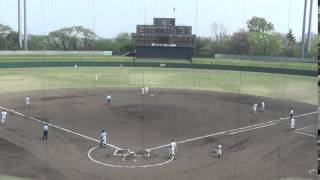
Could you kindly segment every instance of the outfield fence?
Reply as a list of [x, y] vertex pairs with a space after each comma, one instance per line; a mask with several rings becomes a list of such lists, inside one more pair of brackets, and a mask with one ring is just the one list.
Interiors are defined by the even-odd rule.
[[165, 64], [156, 62], [111, 62], [107, 61], [103, 62], [99, 61], [82, 61], [54, 62], [47, 61], [39, 62], [16, 62], [8, 62], [0, 63], [0, 68], [16, 68], [49, 67], [75, 67], [75, 65], [78, 67], [137, 67], [142, 67], [165, 68], [179, 68], [196, 69], [219, 70], [238, 71], [257, 72], [266, 73], [287, 74], [292, 75], [311, 76], [316, 77], [317, 73], [316, 71], [297, 69], [274, 68], [270, 67], [241, 66], [233, 65], [208, 64], [193, 64], [173, 63], [169, 63]]
[[[142, 67], [165, 68], [181, 68], [217, 70], [241, 71], [285, 74], [317, 77], [317, 73], [316, 70], [300, 68], [299, 69], [282, 67], [251, 66], [248, 64], [239, 64], [239, 62], [232, 64], [220, 64], [214, 63], [214, 59], [211, 59], [205, 63], [194, 63], [179, 61], [179, 62], [171, 60], [149, 61], [144, 61], [125, 59], [118, 59], [115, 61], [109, 61], [108, 58], [103, 61], [100, 59], [94, 59], [94, 56], [98, 56], [103, 58], [112, 56], [112, 51], [0, 51], [0, 55], [17, 57], [22, 56], [30, 56], [31, 58], [27, 60], [23, 59], [4, 59], [4, 61], [0, 61], [0, 68], [20, 68], [43, 67], [74, 67], [75, 65], [78, 67]], [[255, 61], [263, 60], [263, 58], [269, 58], [270, 61], [294, 61], [298, 59], [301, 62], [312, 62], [312, 59], [287, 58], [281, 57], [270, 57], [248, 56], [217, 54], [217, 58], [222, 58], [226, 60], [226, 62], [231, 59], [246, 60], [252, 58], [253, 63]], [[77, 58], [73, 59], [63, 60], [69, 56], [73, 57], [77, 56], [85, 58], [80, 61]], [[58, 60], [46, 59], [45, 57], [54, 56], [61, 57], [63, 58]], [[33, 55], [39, 57], [43, 56], [43, 59], [32, 59]]]
[[[28, 56], [35, 55], [45, 55], [49, 56], [56, 55], [68, 55], [89, 56], [109, 56], [113, 55], [113, 51], [0, 51], [0, 56], [13, 56], [30, 55]], [[222, 59], [233, 59], [242, 60], [263, 61], [273, 61], [294, 62], [302, 62], [313, 63], [317, 63], [317, 59], [315, 58], [305, 58], [287, 57], [267, 56], [255, 56], [243, 55], [223, 54], [214, 54], [215, 58]]]
[[300, 62], [313, 63], [317, 63], [317, 59], [315, 58], [305, 58], [287, 57], [269, 56], [257, 56], [241, 55], [223, 54], [215, 54], [215, 58], [232, 59], [244, 60], [261, 61], [276, 61], [293, 62]]
[[83, 55], [92, 56], [110, 56], [112, 55], [112, 51], [0, 51], [0, 56], [3, 55], [9, 56], [22, 55], [48, 55], [50, 56], [55, 55], [74, 55], [85, 56]]

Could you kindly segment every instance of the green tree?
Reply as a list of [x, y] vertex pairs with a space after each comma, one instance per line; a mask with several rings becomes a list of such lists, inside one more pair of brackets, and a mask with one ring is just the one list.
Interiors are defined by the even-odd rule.
[[115, 40], [110, 39], [98, 38], [100, 39], [96, 39], [94, 43], [95, 43], [95, 50], [100, 51], [114, 51], [119, 49], [118, 45], [115, 41]]
[[312, 57], [318, 57], [318, 46], [319, 38], [317, 34], [313, 34], [311, 37], [311, 43], [309, 56]]
[[230, 41], [231, 54], [240, 54], [242, 55], [249, 54], [250, 46], [248, 38], [249, 37], [249, 33], [243, 30], [240, 30], [240, 31], [233, 33], [233, 34]]
[[271, 22], [267, 22], [266, 19], [259, 17], [253, 16], [255, 17], [253, 17], [249, 20], [247, 22], [247, 27], [250, 33], [251, 32], [259, 32], [263, 33], [272, 31], [274, 30], [274, 26]]
[[277, 56], [280, 55], [281, 49], [281, 41], [279, 37], [277, 35], [273, 34], [256, 32], [250, 32], [249, 35], [248, 39], [250, 46], [250, 54], [253, 55], [273, 56]]
[[126, 32], [121, 32], [116, 36], [115, 41], [116, 42], [118, 47], [119, 47], [119, 50], [133, 50], [133, 46], [132, 37], [130, 33]]
[[287, 44], [290, 46], [296, 45], [296, 39], [293, 34], [291, 29], [290, 29], [286, 36], [287, 40]]
[[31, 50], [45, 50], [49, 49], [48, 41], [48, 37], [47, 36], [39, 35], [30, 35], [30, 38], [28, 40], [28, 49]]
[[19, 36], [18, 33], [15, 31], [11, 31], [8, 35], [5, 41], [4, 45], [4, 49], [7, 50], [17, 50], [21, 49], [19, 47], [19, 43], [18, 45], [19, 38], [18, 40]]
[[288, 33], [284, 36], [285, 35], [279, 35], [280, 38], [282, 38], [282, 42], [283, 46], [281, 54], [282, 55], [289, 57], [295, 57], [299, 55], [299, 48], [296, 42], [296, 39], [293, 34], [291, 28]]
[[93, 43], [96, 37], [97, 37], [95, 33], [89, 29], [85, 28], [81, 26], [72, 26], [74, 27], [70, 27], [62, 28], [60, 29], [49, 33], [48, 38], [48, 43], [51, 49], [62, 50], [93, 50], [94, 48], [94, 43]]
[[212, 42], [210, 38], [206, 37], [197, 37], [196, 39], [195, 56], [202, 57], [211, 57], [213, 56], [212, 47]]
[[11, 27], [7, 25], [0, 24], [0, 49], [3, 50], [11, 50], [9, 49], [15, 50], [19, 49], [18, 42], [18, 36], [17, 32], [13, 31]]
[[231, 42], [231, 37], [229, 36], [225, 36], [224, 38], [218, 41], [213, 41], [211, 46], [211, 50], [213, 54], [227, 54], [232, 53], [231, 48], [230, 50]]

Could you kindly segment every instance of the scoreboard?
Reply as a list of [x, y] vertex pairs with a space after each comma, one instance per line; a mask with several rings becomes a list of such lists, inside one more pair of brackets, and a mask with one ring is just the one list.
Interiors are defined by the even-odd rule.
[[162, 26], [144, 25], [137, 25], [137, 33], [169, 33], [168, 35], [172, 34], [175, 35], [182, 35], [180, 34], [187, 35], [191, 35], [192, 33], [192, 27], [190, 26]]
[[[193, 52], [193, 48], [195, 47], [195, 43], [196, 35], [192, 34], [192, 26], [175, 26], [175, 18], [153, 18], [153, 25], [136, 25], [136, 33], [132, 34], [133, 41], [136, 48], [136, 55], [141, 55], [141, 52], [148, 49], [148, 51], [152, 50], [153, 53], [157, 53], [156, 47], [158, 47], [159, 52], [163, 53], [167, 52], [162, 48], [168, 48], [165, 50], [171, 51], [170, 55], [171, 54], [175, 54], [175, 47], [177, 52], [180, 51], [182, 52], [184, 48], [188, 48], [188, 53]], [[192, 58], [192, 53], [191, 56]]]
[[154, 26], [175, 26], [175, 19], [173, 18], [154, 18], [153, 22]]

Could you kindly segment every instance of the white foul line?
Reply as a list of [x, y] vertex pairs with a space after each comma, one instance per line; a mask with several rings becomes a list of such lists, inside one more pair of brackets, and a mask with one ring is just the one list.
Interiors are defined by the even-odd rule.
[[[273, 120], [265, 123], [261, 123], [253, 125], [248, 126], [235, 129], [233, 129], [225, 131], [215, 133], [202, 136], [194, 138], [184, 140], [176, 142], [178, 144], [184, 143], [197, 140], [202, 139], [209, 137], [217, 136], [220, 135], [228, 133], [232, 131], [240, 130], [254, 127], [264, 125], [270, 123], [276, 122], [277, 121], [281, 121], [279, 120]], [[167, 144], [159, 146], [150, 148], [146, 149], [148, 150], [152, 150], [159, 149], [165, 147], [170, 146], [170, 144]]]
[[[176, 142], [178, 144], [184, 143], [197, 140], [220, 135], [229, 133], [229, 135], [230, 135], [238, 133], [247, 131], [265, 127], [277, 124], [282, 121], [285, 120], [290, 119], [290, 117], [285, 117], [287, 118], [281, 118], [277, 120], [273, 120], [266, 122], [248, 126], [235, 129], [232, 129], [216, 133], [206, 135], [194, 138], [184, 140]], [[153, 150], [163, 148], [169, 146], [170, 146], [170, 144], [166, 144], [164, 145], [163, 145], [146, 149], [147, 150]], [[314, 114], [319, 112], [317, 111], [313, 111], [315, 112], [306, 113], [294, 116], [295, 117], [300, 117], [309, 115]], [[245, 131], [240, 131], [243, 130]], [[269, 125], [270, 124], [272, 125]], [[258, 128], [255, 128], [256, 127]], [[236, 130], [236, 133], [235, 132]]]
[[250, 128], [239, 131], [237, 131], [227, 134], [230, 135], [231, 135], [239, 133], [253, 130], [258, 129], [265, 127], [272, 126], [280, 123], [278, 121], [277, 123], [273, 123], [261, 126], [256, 127], [254, 128]]
[[299, 131], [300, 130], [309, 128], [314, 127], [316, 126], [314, 125], [310, 125], [312, 126], [308, 126], [297, 129], [294, 131]]
[[[1, 109], [4, 109], [13, 113], [21, 116], [35, 121], [40, 123], [44, 123], [48, 125], [49, 126], [53, 127], [72, 134], [77, 135], [86, 139], [91, 140], [96, 142], [100, 142], [100, 140], [95, 139], [85, 135], [79, 133], [65, 128], [63, 128], [59, 126], [49, 123], [45, 122], [30, 116], [25, 115], [12, 109], [10, 109], [0, 106]], [[122, 149], [116, 146], [111, 144], [106, 144], [109, 146], [115, 149]]]
[[317, 137], [314, 135], [310, 134], [296, 131], [293, 131], [293, 133], [304, 135], [312, 137]]
[[310, 125], [312, 126], [301, 127], [303, 128], [296, 129], [293, 131], [291, 132], [294, 133], [304, 135], [312, 137], [316, 137], [317, 136], [308, 133], [300, 132], [301, 130], [309, 128], [315, 127], [315, 125]]

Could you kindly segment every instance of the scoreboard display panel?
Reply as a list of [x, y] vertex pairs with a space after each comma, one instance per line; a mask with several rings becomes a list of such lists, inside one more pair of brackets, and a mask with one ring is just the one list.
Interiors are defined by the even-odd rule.
[[194, 46], [195, 48], [195, 43], [196, 35], [192, 34], [192, 26], [175, 26], [175, 18], [154, 18], [153, 25], [136, 25], [136, 33], [132, 34], [133, 41], [136, 48], [137, 54], [142, 54], [138, 52], [140, 52], [147, 49], [151, 52], [158, 52], [153, 48], [159, 47], [164, 48], [171, 48], [169, 53], [174, 54], [175, 51], [172, 48], [176, 48], [177, 52], [183, 53], [184, 48], [188, 48], [188, 54], [193, 51]]
[[175, 19], [173, 18], [154, 18], [154, 21], [153, 22], [154, 26], [175, 26]]

